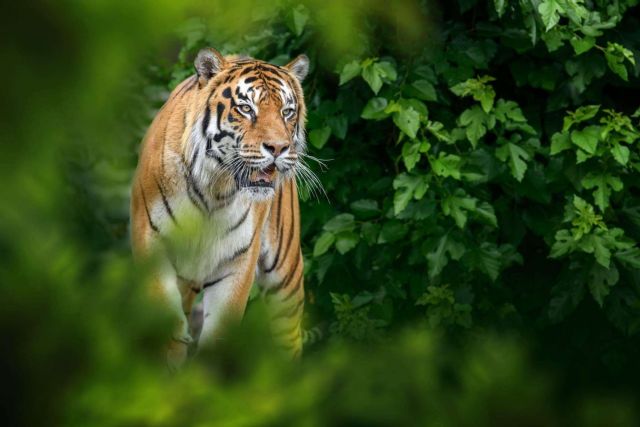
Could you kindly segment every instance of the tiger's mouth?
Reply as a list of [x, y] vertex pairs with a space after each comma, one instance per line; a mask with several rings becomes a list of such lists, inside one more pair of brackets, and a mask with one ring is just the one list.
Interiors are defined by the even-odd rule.
[[261, 170], [257, 170], [251, 173], [248, 180], [244, 186], [251, 188], [251, 187], [258, 188], [273, 188], [275, 178], [276, 174], [276, 168], [275, 164], [272, 164], [267, 167]]

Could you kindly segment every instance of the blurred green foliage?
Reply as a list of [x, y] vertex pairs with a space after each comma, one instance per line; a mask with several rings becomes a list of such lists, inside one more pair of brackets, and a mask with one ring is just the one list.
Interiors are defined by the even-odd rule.
[[[11, 3], [4, 17], [5, 107], [2, 116], [0, 234], [0, 322], [3, 334], [3, 412], [5, 425], [203, 425], [637, 425], [640, 343], [640, 179], [638, 87], [640, 40], [637, 0], [356, 1], [352, 2], [290, 1], [79, 1]], [[170, 329], [164, 312], [148, 302], [140, 285], [146, 272], [129, 259], [128, 198], [139, 142], [153, 117], [175, 85], [192, 73], [192, 58], [205, 45], [230, 53], [244, 53], [282, 65], [302, 51], [310, 56], [313, 70], [306, 82], [309, 152], [325, 162], [315, 166], [327, 196], [302, 191], [303, 248], [306, 264], [308, 351], [302, 363], [291, 367], [271, 350], [259, 300], [252, 301], [245, 324], [214, 354], [199, 353], [179, 375], [169, 376], [163, 366], [162, 348]]]

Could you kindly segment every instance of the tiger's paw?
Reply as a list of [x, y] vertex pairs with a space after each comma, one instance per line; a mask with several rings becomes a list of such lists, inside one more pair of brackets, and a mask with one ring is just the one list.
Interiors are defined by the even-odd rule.
[[167, 353], [167, 364], [170, 372], [177, 372], [184, 364], [187, 358], [189, 347], [193, 342], [193, 338], [189, 335], [182, 335], [180, 336], [174, 336], [168, 346]]

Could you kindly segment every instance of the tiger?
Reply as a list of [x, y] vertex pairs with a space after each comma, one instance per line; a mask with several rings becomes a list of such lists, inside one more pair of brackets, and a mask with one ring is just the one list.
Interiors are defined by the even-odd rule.
[[[169, 308], [174, 324], [166, 349], [166, 360], [172, 371], [182, 367], [193, 348], [216, 347], [231, 323], [238, 323], [243, 317], [254, 281], [265, 299], [273, 337], [290, 358], [299, 360], [302, 350], [302, 319], [304, 308], [304, 268], [300, 240], [300, 211], [296, 178], [304, 169], [306, 107], [301, 85], [309, 70], [309, 58], [302, 53], [286, 65], [280, 66], [246, 56], [224, 56], [211, 47], [198, 51], [194, 63], [195, 73], [177, 85], [156, 115], [144, 136], [132, 185], [130, 210], [132, 251], [136, 259], [155, 259], [149, 287], [151, 295]], [[202, 297], [203, 320], [199, 336], [193, 337], [189, 316], [200, 293]]]

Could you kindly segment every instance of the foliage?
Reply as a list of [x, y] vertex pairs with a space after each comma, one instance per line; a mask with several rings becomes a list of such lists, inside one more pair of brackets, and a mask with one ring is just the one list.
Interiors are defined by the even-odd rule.
[[[6, 90], [12, 107], [4, 121], [13, 125], [0, 152], [3, 195], [0, 226], [2, 326], [8, 338], [2, 360], [15, 403], [7, 398], [9, 423], [106, 425], [277, 424], [413, 424], [417, 418], [434, 425], [534, 424], [634, 425], [640, 369], [640, 192], [640, 109], [633, 91], [638, 89], [640, 42], [637, 0], [503, 0], [411, 1], [301, 2], [186, 2], [146, 1], [134, 2], [64, 2], [42, 4], [31, 26], [44, 33], [20, 38], [6, 50], [17, 75]], [[326, 197], [301, 188], [306, 297], [306, 327], [313, 338], [301, 367], [285, 367], [267, 350], [257, 298], [250, 303], [248, 327], [217, 354], [197, 356], [182, 375], [166, 378], [158, 364], [167, 324], [161, 312], [146, 303], [139, 286], [145, 273], [134, 269], [128, 249], [128, 193], [141, 137], [172, 88], [193, 72], [192, 59], [201, 47], [211, 45], [226, 53], [244, 53], [282, 65], [302, 51], [311, 57], [312, 70], [304, 85], [308, 109], [308, 152], [324, 162], [311, 165], [322, 181]], [[33, 402], [47, 402], [40, 411], [30, 411]]]

